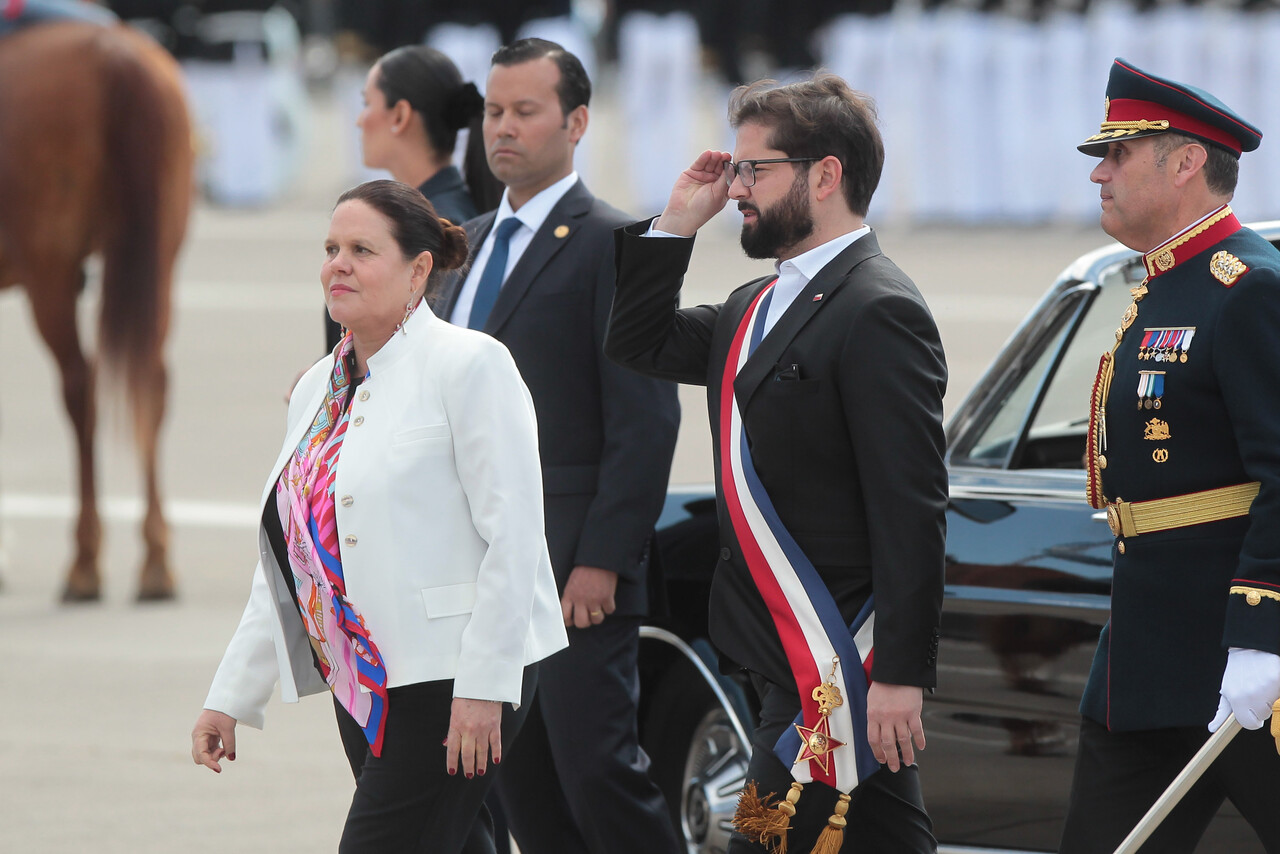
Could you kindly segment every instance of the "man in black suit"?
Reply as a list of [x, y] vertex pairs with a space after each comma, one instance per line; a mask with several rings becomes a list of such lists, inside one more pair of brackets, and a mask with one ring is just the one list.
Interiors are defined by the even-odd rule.
[[630, 218], [593, 197], [573, 171], [573, 150], [587, 128], [590, 83], [578, 59], [552, 42], [527, 38], [496, 51], [486, 89], [485, 144], [491, 170], [508, 187], [497, 210], [465, 224], [474, 252], [470, 274], [445, 284], [433, 308], [447, 320], [487, 331], [508, 346], [535, 401], [543, 469], [547, 536], [571, 647], [540, 665], [538, 693], [519, 741], [505, 752], [496, 788], [513, 835], [524, 854], [676, 852], [677, 844], [665, 802], [648, 775], [648, 759], [639, 747], [636, 733], [638, 629], [649, 604], [647, 571], [650, 537], [664, 497], [679, 422], [675, 386], [629, 372], [603, 358], [602, 343], [615, 283], [611, 232]]
[[[884, 159], [871, 101], [831, 74], [808, 81], [772, 89], [767, 81], [735, 90], [729, 111], [737, 136], [735, 154], [707, 150], [679, 177], [661, 217], [617, 232], [618, 280], [606, 347], [609, 357], [653, 377], [707, 385], [715, 451], [722, 548], [711, 591], [710, 634], [726, 660], [747, 670], [763, 703], [748, 776], [761, 793], [788, 791], [793, 779], [825, 779], [825, 757], [840, 762], [840, 748], [802, 732], [814, 761], [778, 757], [798, 712], [815, 721], [818, 684], [830, 681], [831, 660], [811, 659], [780, 609], [835, 608], [835, 628], [843, 632], [874, 593], [874, 650], [868, 685], [857, 661], [840, 660], [849, 684], [860, 677], [866, 694], [866, 724], [843, 721], [848, 732], [866, 736], [874, 757], [856, 785], [850, 803], [837, 796], [850, 781], [806, 783], [788, 833], [789, 850], [807, 853], [825, 824], [837, 833], [847, 807], [846, 850], [916, 852], [936, 849], [921, 793], [913, 750], [923, 748], [922, 689], [933, 687], [943, 582], [947, 480], [941, 417], [947, 368], [931, 312], [910, 279], [883, 255], [864, 220]], [[723, 304], [676, 310], [676, 300], [697, 230], [732, 198], [743, 215], [742, 246], [750, 257], [779, 259], [778, 272], [732, 291]], [[743, 521], [743, 472], [750, 465], [778, 526], [769, 534], [796, 546], [784, 559], [769, 555], [755, 524]], [[730, 852], [764, 851], [759, 828], [778, 813], [747, 795], [739, 806], [738, 823], [756, 838], [735, 836]], [[849, 714], [851, 702], [830, 712], [830, 735]], [[805, 583], [802, 593], [786, 593], [788, 575]]]

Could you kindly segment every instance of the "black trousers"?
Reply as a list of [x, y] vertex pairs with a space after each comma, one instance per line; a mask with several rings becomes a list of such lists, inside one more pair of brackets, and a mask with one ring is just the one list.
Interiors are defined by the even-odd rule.
[[[359, 724], [335, 701], [340, 735], [357, 783], [339, 849], [340, 854], [479, 854], [493, 851], [492, 828], [482, 803], [495, 777], [496, 767], [490, 764], [488, 773], [467, 779], [461, 770], [452, 777], [446, 772], [444, 740], [447, 736], [452, 702], [453, 680], [442, 680], [393, 688], [388, 691], [388, 711], [381, 757], [373, 757]], [[501, 729], [504, 765], [532, 703], [538, 678], [538, 665], [525, 668], [520, 709], [503, 704]]]
[[494, 786], [512, 834], [522, 854], [674, 854], [685, 850], [677, 842], [664, 798], [648, 774], [649, 760], [638, 744], [637, 730], [639, 617], [608, 617], [602, 624], [585, 629], [568, 628], [569, 646], [539, 664], [539, 687], [519, 742], [505, 756]]
[[[885, 766], [865, 780], [852, 792], [841, 851], [862, 854], [932, 854], [938, 850], [930, 819], [925, 810], [917, 765], [912, 765], [891, 773]], [[783, 797], [793, 781], [790, 771], [773, 753], [774, 744], [801, 710], [796, 694], [751, 673], [752, 682], [761, 700], [760, 722], [753, 735], [753, 749], [747, 775], [748, 781], [755, 781], [761, 797], [771, 792]], [[832, 814], [840, 793], [827, 785], [815, 782], [805, 785], [788, 836], [788, 852], [809, 852]], [[728, 847], [729, 854], [764, 854], [766, 847], [735, 833]]]
[[[1060, 850], [1061, 854], [1111, 854], [1210, 736], [1205, 726], [1115, 733], [1089, 718], [1082, 719], [1074, 777]], [[1258, 834], [1268, 852], [1280, 854], [1280, 811], [1276, 807], [1276, 796], [1280, 789], [1280, 756], [1266, 724], [1258, 731], [1241, 731], [1139, 850], [1153, 854], [1192, 853], [1225, 798], [1230, 800]]]

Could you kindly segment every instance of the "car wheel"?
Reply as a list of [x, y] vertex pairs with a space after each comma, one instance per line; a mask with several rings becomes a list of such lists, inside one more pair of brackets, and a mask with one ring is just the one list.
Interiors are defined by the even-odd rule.
[[680, 826], [692, 854], [725, 854], [732, 831], [732, 821], [740, 792], [746, 781], [749, 753], [739, 739], [725, 711], [717, 706], [707, 712], [694, 730], [688, 744], [688, 752], [682, 781]]

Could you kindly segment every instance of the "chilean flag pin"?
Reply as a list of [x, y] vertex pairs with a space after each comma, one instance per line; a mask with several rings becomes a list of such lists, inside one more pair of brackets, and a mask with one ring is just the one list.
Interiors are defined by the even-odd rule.
[[823, 293], [817, 293], [812, 299], [813, 302], [817, 302], [822, 300], [824, 295]]

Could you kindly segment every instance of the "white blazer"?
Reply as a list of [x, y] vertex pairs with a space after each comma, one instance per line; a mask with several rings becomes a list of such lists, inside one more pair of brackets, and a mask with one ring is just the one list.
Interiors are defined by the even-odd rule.
[[[348, 598], [362, 615], [387, 667], [388, 687], [454, 678], [454, 696], [519, 703], [523, 668], [568, 645], [545, 539], [536, 422], [532, 400], [506, 347], [488, 335], [447, 324], [421, 304], [406, 324], [368, 361], [369, 373], [352, 402], [335, 481], [337, 525]], [[265, 707], [277, 678], [285, 703], [328, 688], [315, 668], [305, 630], [264, 529], [259, 530], [260, 557], [246, 609], [215, 676], [204, 706], [261, 729]], [[323, 401], [334, 361], [331, 354], [318, 362], [300, 379], [291, 397], [286, 438], [263, 492], [261, 507], [275, 500], [275, 484]]]

